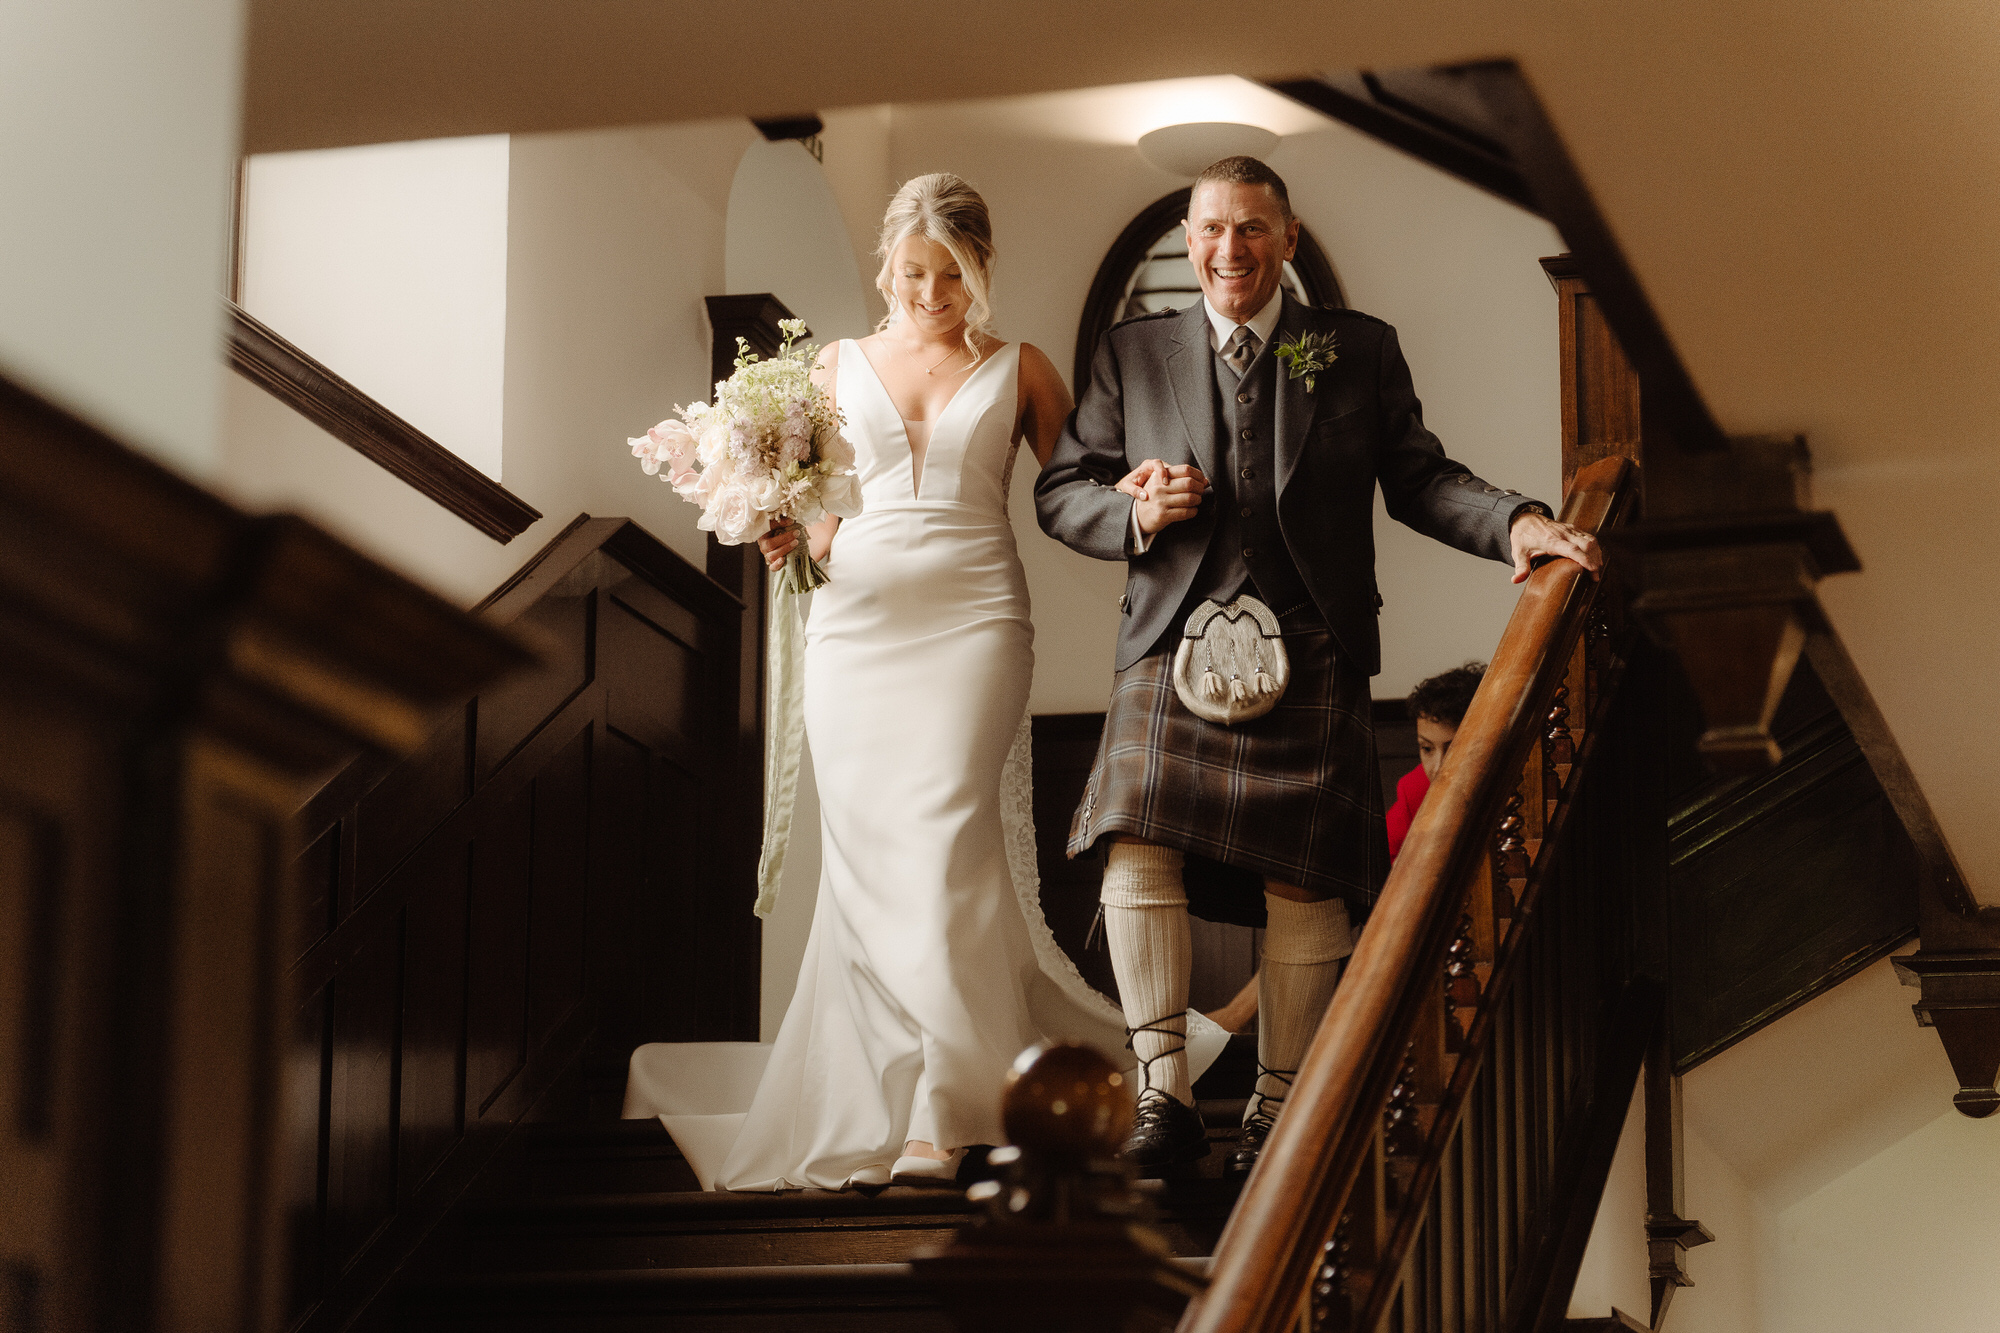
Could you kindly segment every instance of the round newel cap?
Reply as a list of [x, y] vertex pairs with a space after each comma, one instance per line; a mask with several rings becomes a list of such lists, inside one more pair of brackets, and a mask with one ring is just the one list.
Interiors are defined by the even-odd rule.
[[1041, 1044], [1024, 1051], [1014, 1063], [1002, 1096], [1002, 1123], [1010, 1142], [1037, 1153], [1080, 1161], [1111, 1156], [1121, 1146], [1133, 1123], [1134, 1105], [1126, 1077], [1111, 1060], [1091, 1046], [1074, 1042]]

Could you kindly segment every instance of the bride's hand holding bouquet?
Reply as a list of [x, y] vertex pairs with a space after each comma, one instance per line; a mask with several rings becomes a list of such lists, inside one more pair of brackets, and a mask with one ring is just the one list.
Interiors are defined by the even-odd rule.
[[817, 347], [795, 344], [806, 330], [802, 320], [780, 322], [785, 337], [775, 357], [759, 359], [741, 338], [735, 373], [716, 385], [714, 404], [693, 403], [628, 443], [648, 475], [658, 474], [685, 499], [703, 507], [697, 526], [728, 546], [756, 542], [784, 561], [778, 589], [798, 594], [824, 585], [828, 577], [806, 545], [760, 542], [830, 516], [850, 519], [862, 511], [861, 491], [853, 448], [841, 435], [842, 420], [827, 392], [810, 378]]

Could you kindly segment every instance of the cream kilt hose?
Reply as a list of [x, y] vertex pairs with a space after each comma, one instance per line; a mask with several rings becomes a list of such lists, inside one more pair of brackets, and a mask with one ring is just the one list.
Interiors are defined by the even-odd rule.
[[1273, 712], [1234, 727], [1207, 722], [1187, 711], [1174, 690], [1170, 675], [1175, 641], [1117, 673], [1099, 750], [1066, 847], [1071, 858], [1090, 850], [1109, 834], [1123, 833], [1184, 851], [1190, 911], [1207, 919], [1261, 927], [1264, 923], [1263, 877], [1342, 896], [1357, 928], [1379, 894], [1389, 863], [1367, 675], [1339, 659], [1323, 626], [1294, 629], [1287, 618], [1285, 641], [1294, 674], [1285, 695]]

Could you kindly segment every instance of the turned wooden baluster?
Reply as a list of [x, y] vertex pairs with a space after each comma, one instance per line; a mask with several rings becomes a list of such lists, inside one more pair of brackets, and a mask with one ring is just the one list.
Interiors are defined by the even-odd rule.
[[1526, 865], [1533, 866], [1539, 854], [1548, 812], [1545, 796], [1549, 790], [1546, 786], [1541, 727], [1536, 726], [1534, 743], [1523, 765], [1517, 789], [1521, 799], [1520, 816], [1522, 820], [1521, 838]]
[[1530, 861], [1525, 839], [1526, 826], [1522, 815], [1523, 797], [1517, 788], [1505, 800], [1492, 843], [1492, 892], [1497, 903], [1504, 895], [1507, 906], [1505, 913], [1510, 919], [1515, 916], [1527, 878]]
[[1474, 918], [1469, 912], [1461, 915], [1459, 931], [1447, 950], [1444, 987], [1446, 1020], [1445, 1037], [1446, 1049], [1455, 1057], [1463, 1055], [1467, 1048], [1467, 1039], [1482, 993], [1481, 979], [1475, 970]]
[[1310, 1333], [1343, 1333], [1352, 1326], [1355, 1309], [1350, 1285], [1354, 1275], [1352, 1238], [1353, 1216], [1351, 1211], [1342, 1214], [1331, 1237], [1322, 1247], [1321, 1260], [1312, 1290], [1310, 1313]]
[[1400, 1210], [1408, 1201], [1403, 1188], [1424, 1146], [1418, 1112], [1417, 1094], [1418, 1086], [1414, 1042], [1408, 1048], [1382, 1116], [1384, 1152], [1392, 1188], [1387, 1202], [1392, 1209]]

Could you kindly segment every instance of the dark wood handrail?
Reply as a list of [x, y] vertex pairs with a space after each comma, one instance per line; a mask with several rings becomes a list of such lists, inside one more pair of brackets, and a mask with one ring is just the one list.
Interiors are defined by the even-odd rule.
[[540, 519], [541, 513], [293, 344], [233, 302], [224, 301], [229, 323], [228, 360], [233, 369], [329, 433], [496, 541], [505, 545]]
[[[1460, 925], [1460, 900], [1492, 856], [1494, 829], [1544, 728], [1554, 693], [1570, 672], [1600, 587], [1571, 562], [1556, 560], [1530, 577], [1444, 765], [1427, 797], [1298, 1076], [1294, 1090], [1217, 1248], [1208, 1289], [1181, 1321], [1185, 1333], [1275, 1333], [1294, 1324], [1320, 1255], [1381, 1131], [1381, 1116], [1421, 1017], [1438, 1005], [1438, 981]], [[1637, 470], [1629, 460], [1610, 457], [1580, 469], [1564, 504], [1565, 521], [1599, 533], [1623, 520], [1633, 500]], [[1471, 1070], [1462, 1059], [1449, 1079], [1458, 1086]]]

